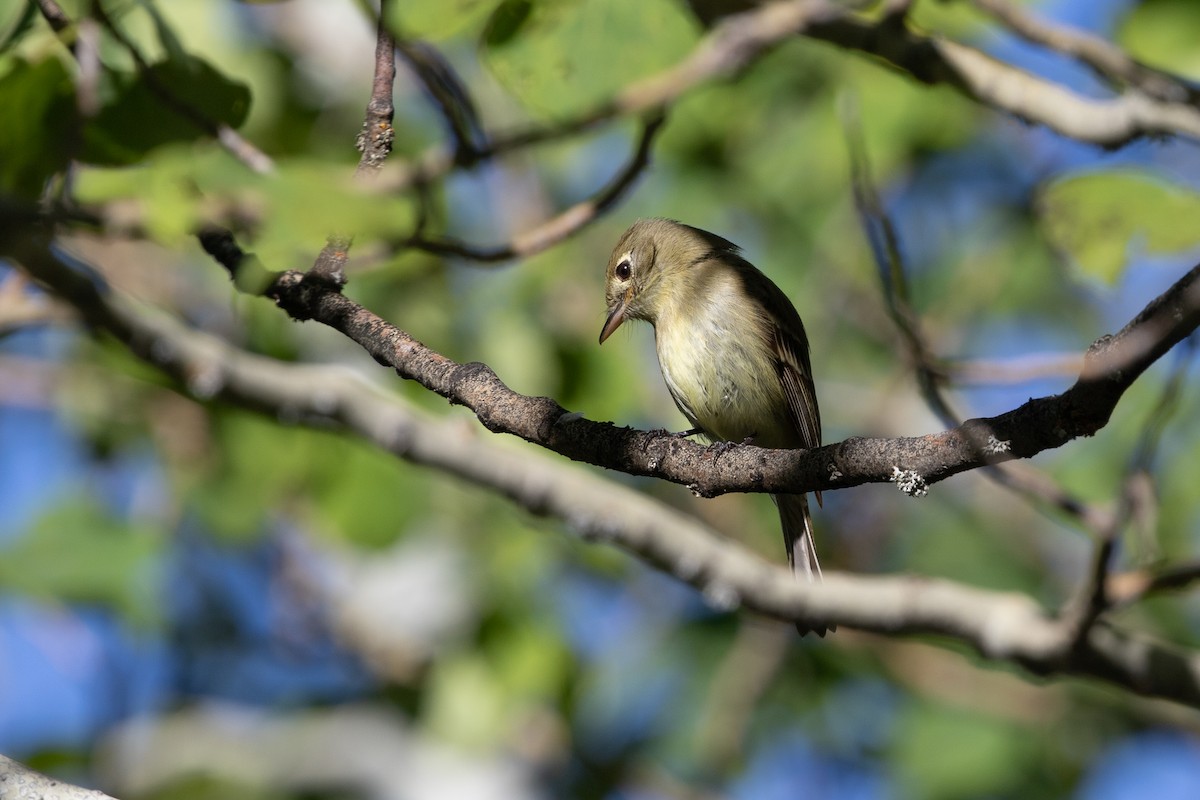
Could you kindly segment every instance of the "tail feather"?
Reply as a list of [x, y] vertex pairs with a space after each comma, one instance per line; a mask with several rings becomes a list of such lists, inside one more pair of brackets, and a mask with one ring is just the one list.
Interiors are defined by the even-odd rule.
[[[821, 581], [821, 571], [815, 548], [813, 533], [813, 524], [806, 495], [772, 495], [778, 507], [788, 560], [794, 572], [798, 575], [802, 575], [810, 581]], [[808, 627], [797, 622], [796, 627], [801, 635], [811, 632], [823, 637], [829, 632], [836, 631], [836, 626]]]

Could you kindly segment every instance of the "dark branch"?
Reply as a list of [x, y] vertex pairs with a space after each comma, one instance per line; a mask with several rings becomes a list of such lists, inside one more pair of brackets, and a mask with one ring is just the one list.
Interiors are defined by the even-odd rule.
[[453, 142], [454, 160], [456, 164], [468, 164], [476, 162], [485, 146], [486, 138], [473, 101], [464, 83], [447, 60], [435, 47], [424, 41], [402, 39], [397, 44], [397, 50], [409, 68], [421, 82], [445, 122]]
[[[715, 535], [696, 521], [629, 488], [560, 468], [560, 464], [495, 446], [488, 439], [472, 440], [466, 448], [450, 421], [417, 420], [400, 405], [349, 375], [331, 376], [331, 368], [291, 365], [243, 353], [161, 316], [149, 314], [68, 267], [25, 233], [0, 229], [0, 248], [82, 312], [91, 328], [111, 335], [188, 387], [204, 385], [206, 398], [219, 397], [276, 414], [285, 407], [296, 419], [344, 426], [398, 456], [443, 470], [503, 494], [533, 513], [560, 518], [583, 537], [612, 543], [692, 585], [721, 608], [745, 607], [779, 619], [846, 626], [889, 634], [936, 634], [964, 642], [988, 659], [1010, 661], [1038, 674], [1071, 674], [1096, 678], [1144, 695], [1200, 706], [1200, 656], [1098, 623], [1077, 640], [1074, 626], [1045, 614], [1031, 599], [1014, 593], [978, 590], [940, 579], [827, 574], [821, 585], [797, 582], [785, 568], [770, 565], [740, 545]], [[500, 402], [550, 404], [548, 400], [521, 398], [488, 381], [483, 365], [458, 365], [430, 352], [376, 318], [365, 317], [343, 296], [313, 283], [306, 288], [316, 312], [340, 316], [348, 330], [375, 323], [389, 341], [375, 354], [409, 354], [430, 364], [412, 369], [431, 374], [444, 371], [440, 380], [459, 393], [473, 394], [481, 378]], [[253, 262], [214, 238], [210, 248], [238, 270]], [[1160, 582], [1160, 586], [1195, 579], [1194, 569]], [[300, 273], [286, 273], [275, 284], [304, 281]], [[563, 421], [563, 428], [582, 423]], [[280, 297], [286, 305], [297, 298]]]
[[[958, 425], [962, 420], [953, 410], [943, 390], [945, 372], [920, 330], [919, 317], [911, 303], [908, 281], [908, 271], [900, 244], [899, 235], [877, 192], [863, 138], [857, 106], [851, 101], [844, 106], [844, 128], [850, 156], [852, 192], [856, 208], [874, 259], [890, 317], [903, 338], [908, 357], [915, 370], [919, 390], [926, 403], [944, 425], [951, 427]], [[907, 12], [908, 4], [904, 3], [894, 10], [902, 15]]]
[[[67, 32], [71, 26], [71, 21], [62, 8], [55, 0], [37, 0], [36, 4], [39, 11], [54, 32], [61, 35]], [[72, 43], [70, 46], [73, 52], [74, 47]]]
[[[1098, 339], [1085, 354], [1082, 375], [1065, 393], [1031, 400], [1018, 408], [995, 417], [969, 420], [950, 430], [918, 437], [889, 439], [852, 438], [811, 451], [773, 451], [745, 445], [712, 449], [667, 434], [638, 431], [588, 420], [569, 413], [551, 398], [526, 397], [510, 390], [484, 363], [460, 364], [442, 356], [353, 301], [296, 272], [279, 273], [263, 292], [296, 319], [312, 319], [334, 328], [358, 343], [379, 362], [455, 403], [471, 409], [488, 430], [515, 435], [578, 461], [684, 484], [705, 497], [728, 492], [790, 492], [840, 489], [872, 482], [896, 481], [905, 492], [919, 495], [930, 484], [981, 466], [1032, 456], [1081, 436], [1090, 436], [1105, 425], [1124, 391], [1156, 360], [1200, 325], [1200, 269], [1198, 265], [1151, 303], [1117, 334]], [[240, 252], [227, 234], [220, 260], [240, 285], [240, 258], [230, 260], [229, 252]], [[211, 253], [214, 235], [210, 233], [204, 245]]]
[[396, 72], [395, 61], [396, 42], [385, 23], [388, 8], [393, 0], [383, 0], [377, 26], [377, 34], [371, 95], [365, 112], [363, 126], [357, 141], [361, 156], [356, 174], [374, 174], [381, 168], [391, 151], [395, 135], [393, 127], [394, 107], [393, 92]]

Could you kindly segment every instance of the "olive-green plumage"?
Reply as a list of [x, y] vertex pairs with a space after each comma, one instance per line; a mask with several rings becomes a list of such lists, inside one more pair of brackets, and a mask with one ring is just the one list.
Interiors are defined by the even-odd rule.
[[[783, 291], [741, 256], [737, 246], [714, 234], [670, 220], [646, 219], [637, 221], [620, 237], [606, 268], [606, 298], [609, 314], [600, 336], [601, 343], [626, 319], [642, 319], [654, 326], [660, 368], [673, 399], [690, 422], [712, 440], [753, 443], [766, 448], [812, 448], [820, 445], [820, 417], [812, 380], [807, 339], [801, 319]], [[789, 562], [812, 581], [820, 578], [820, 569], [813, 545], [811, 517], [805, 495], [776, 495]]]

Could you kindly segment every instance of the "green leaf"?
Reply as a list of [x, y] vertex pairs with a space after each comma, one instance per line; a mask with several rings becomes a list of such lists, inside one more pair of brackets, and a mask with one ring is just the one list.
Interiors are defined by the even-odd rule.
[[190, 141], [210, 137], [212, 128], [219, 124], [236, 127], [244, 121], [249, 110], [250, 92], [246, 86], [225, 77], [203, 59], [187, 57], [157, 62], [147, 72], [117, 77], [116, 98], [105, 105], [85, 130], [84, 160], [94, 164], [119, 165], [135, 163], [151, 150], [169, 143]]
[[504, 0], [495, 10], [490, 17], [483, 36], [483, 42], [488, 47], [495, 48], [502, 47], [508, 44], [515, 38], [530, 19], [534, 6], [533, 0]]
[[107, 203], [115, 201], [134, 201], [140, 219], [148, 234], [156, 241], [166, 246], [177, 247], [190, 237], [201, 218], [202, 195], [198, 188], [197, 176], [223, 173], [222, 162], [233, 162], [232, 158], [214, 149], [208, 150], [186, 146], [175, 148], [163, 148], [136, 166], [115, 168], [92, 168], [81, 170], [75, 188], [75, 198], [82, 203]]
[[155, 622], [158, 606], [153, 570], [163, 539], [156, 530], [115, 519], [91, 500], [77, 499], [56, 506], [36, 522], [28, 534], [0, 553], [0, 586], [36, 597], [72, 602], [105, 604], [119, 610], [128, 618], [140, 623]]
[[121, 200], [135, 200], [147, 231], [160, 243], [178, 247], [202, 219], [211, 219], [214, 211], [233, 206], [251, 210], [261, 221], [255, 235], [244, 242], [272, 269], [301, 266], [298, 260], [311, 262], [332, 232], [369, 239], [407, 231], [413, 218], [411, 200], [367, 191], [355, 181], [351, 164], [313, 161], [281, 161], [271, 176], [254, 175], [221, 149], [208, 144], [162, 147], [135, 167], [83, 169], [74, 194], [81, 203], [103, 203]]
[[1145, 254], [1165, 254], [1182, 252], [1200, 244], [1200, 231], [1193, 222], [1200, 216], [1200, 195], [1143, 172], [1122, 170], [1082, 174], [1057, 181], [1044, 190], [1038, 205], [1041, 226], [1052, 245], [1086, 273], [1110, 283], [1115, 282], [1130, 259]]
[[1149, 65], [1192, 78], [1200, 78], [1200, 50], [1195, 46], [1200, 39], [1200, 5], [1193, 0], [1143, 0], [1132, 11], [1120, 27], [1118, 39], [1135, 58]]
[[[502, 83], [534, 112], [551, 117], [564, 116], [597, 105], [631, 82], [672, 65], [684, 57], [698, 38], [694, 24], [672, 0], [611, 0], [607, 2], [583, 2], [579, 0], [507, 0], [493, 11], [482, 40], [484, 62]], [[648, 36], [652, 36], [653, 46], [642, 46]]]
[[311, 261], [324, 244], [326, 236], [334, 232], [368, 241], [379, 236], [396, 235], [408, 229], [413, 216], [410, 201], [393, 196], [367, 193], [353, 180], [353, 168], [345, 164], [311, 161], [278, 162], [276, 173], [255, 186], [249, 193], [264, 204], [263, 226], [252, 243], [255, 251], [269, 268], [299, 266], [297, 259]]
[[37, 197], [48, 178], [65, 167], [69, 160], [71, 142], [78, 125], [73, 85], [65, 66], [55, 57], [35, 63], [18, 60], [0, 80], [0, 142], [0, 191], [27, 197]]
[[497, 5], [497, 0], [408, 0], [390, 5], [387, 20], [392, 29], [403, 36], [435, 40], [443, 40], [467, 28], [482, 22]]
[[908, 796], [936, 799], [1005, 795], [1005, 789], [1019, 784], [1023, 774], [1022, 764], [1028, 761], [1033, 740], [1017, 727], [1002, 721], [928, 705], [920, 705], [903, 719], [897, 731], [895, 759]]

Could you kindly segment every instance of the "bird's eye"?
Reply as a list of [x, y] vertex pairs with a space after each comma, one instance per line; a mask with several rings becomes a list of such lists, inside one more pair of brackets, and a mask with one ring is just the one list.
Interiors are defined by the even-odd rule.
[[615, 276], [621, 281], [625, 281], [629, 279], [632, 271], [630, 262], [627, 260], [623, 260], [616, 265], [614, 272]]

